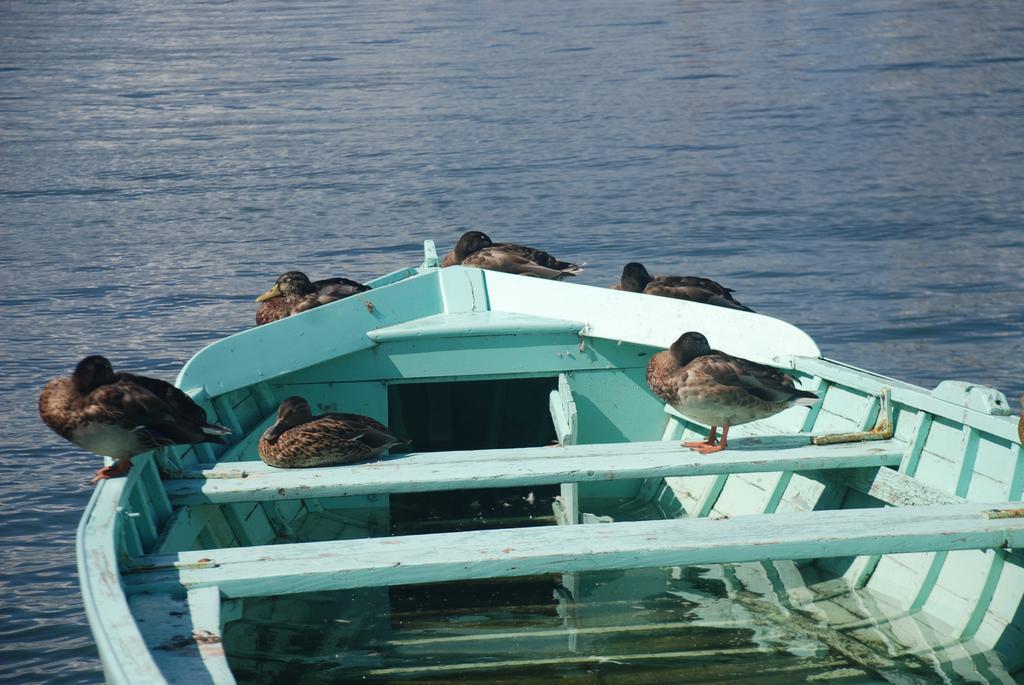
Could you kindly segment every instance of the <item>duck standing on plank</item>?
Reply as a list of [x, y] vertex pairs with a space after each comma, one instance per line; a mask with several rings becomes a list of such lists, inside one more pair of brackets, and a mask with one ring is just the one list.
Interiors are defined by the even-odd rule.
[[[812, 406], [819, 398], [813, 393], [796, 389], [792, 378], [772, 367], [711, 349], [706, 337], [698, 332], [687, 332], [678, 338], [669, 349], [653, 355], [647, 367], [647, 382], [654, 393], [680, 413], [710, 427], [708, 440], [701, 442], [685, 442], [681, 444], [703, 454], [726, 450], [727, 436], [730, 427], [768, 417], [794, 405]], [[717, 429], [722, 426], [721, 442], [717, 441]]]
[[330, 413], [314, 416], [306, 400], [293, 395], [280, 403], [276, 422], [263, 433], [258, 445], [259, 455], [267, 465], [282, 468], [300, 468], [344, 464], [371, 459], [401, 441], [392, 435], [386, 426], [367, 416], [347, 413]]
[[98, 470], [91, 482], [124, 474], [130, 469], [132, 456], [160, 447], [177, 444], [224, 443], [222, 436], [230, 434], [230, 429], [208, 422], [205, 411], [183, 392], [169, 383], [158, 379], [122, 372], [115, 373], [110, 362], [102, 356], [94, 355], [81, 360], [70, 377], [54, 379], [45, 386], [39, 398], [39, 413], [45, 424], [63, 438], [88, 451], [115, 459], [115, 464]]
[[256, 315], [256, 325], [263, 325], [352, 295], [370, 290], [370, 286], [345, 278], [332, 278], [311, 282], [304, 272], [291, 271], [283, 274], [278, 278], [274, 286], [255, 299], [259, 304]]
[[559, 260], [543, 250], [510, 243], [494, 243], [485, 233], [478, 231], [470, 231], [462, 235], [452, 251], [441, 260], [441, 267], [460, 265], [502, 272], [558, 280], [576, 275], [583, 270], [579, 265]]
[[640, 263], [632, 262], [624, 266], [620, 284], [616, 284], [613, 289], [685, 300], [750, 312], [755, 311], [739, 303], [732, 295], [733, 290], [725, 287], [711, 279], [689, 276], [651, 276], [645, 267]]

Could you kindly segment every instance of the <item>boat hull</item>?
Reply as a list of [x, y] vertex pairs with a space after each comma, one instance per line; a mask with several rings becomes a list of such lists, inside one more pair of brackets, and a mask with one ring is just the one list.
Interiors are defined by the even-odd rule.
[[[641, 578], [686, 580], [677, 597], [700, 596], [694, 616], [710, 616], [725, 606], [754, 622], [762, 645], [777, 645], [779, 605], [800, 618], [801, 633], [829, 654], [818, 661], [792, 665], [780, 656], [779, 668], [821, 669], [838, 658], [846, 669], [927, 668], [954, 677], [1010, 681], [1024, 668], [1024, 562], [1016, 548], [1024, 541], [1024, 473], [1015, 423], [1000, 392], [950, 381], [931, 391], [825, 359], [806, 333], [770, 317], [660, 298], [455, 267], [439, 270], [429, 246], [424, 266], [380, 278], [372, 291], [219, 341], [197, 354], [183, 369], [177, 383], [233, 433], [232, 444], [175, 447], [138, 457], [129, 476], [100, 483], [83, 517], [78, 536], [79, 570], [87, 612], [109, 682], [233, 682], [301, 668], [324, 669], [334, 678], [405, 678], [478, 673], [493, 661], [510, 674], [588, 662], [577, 651], [595, 635], [623, 637], [647, 630], [588, 607], [640, 600]], [[731, 429], [729, 451], [704, 457], [680, 448], [679, 441], [703, 439], [708, 427], [662, 404], [645, 386], [646, 361], [685, 330], [703, 331], [715, 347], [782, 368], [823, 401]], [[520, 657], [487, 657], [487, 630], [436, 643], [440, 671], [416, 670], [404, 660], [415, 650], [390, 617], [408, 585], [479, 582], [511, 583], [518, 577], [557, 579], [551, 610], [558, 619], [558, 643], [539, 665]], [[349, 411], [373, 416], [410, 441], [409, 451], [359, 466], [279, 471], [257, 462], [256, 441], [273, 420], [278, 401], [299, 394], [317, 411]], [[684, 660], [717, 649], [675, 649], [667, 641], [658, 658]], [[388, 645], [384, 651], [352, 648], [333, 662], [329, 650], [339, 642]], [[685, 642], [694, 637], [663, 617], [651, 620]], [[871, 658], [875, 643], [886, 643], [891, 663]], [[542, 640], [527, 620], [516, 640]], [[713, 580], [721, 597], [693, 589]], [[472, 659], [454, 646], [475, 644]], [[261, 640], [274, 647], [261, 663]], [[606, 574], [630, 569], [619, 583]]]

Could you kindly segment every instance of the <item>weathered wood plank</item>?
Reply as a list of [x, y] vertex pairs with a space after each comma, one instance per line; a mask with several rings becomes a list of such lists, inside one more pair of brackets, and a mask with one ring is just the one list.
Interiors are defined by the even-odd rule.
[[228, 665], [221, 638], [220, 593], [214, 586], [189, 591], [187, 598], [179, 598], [163, 593], [134, 595], [128, 599], [133, 612], [137, 618], [140, 632], [167, 683], [188, 683], [192, 685], [234, 685], [236, 681]]
[[991, 517], [991, 509], [1016, 510], [1021, 504], [967, 504], [826, 511], [745, 516], [726, 519], [691, 519], [648, 521], [580, 527], [573, 526], [496, 530], [183, 552], [175, 557], [150, 557], [123, 577], [127, 586], [133, 590], [218, 587], [225, 597], [263, 596], [303, 592], [500, 577], [668, 566], [827, 557], [1024, 546], [1024, 516]]
[[1012, 442], [1016, 442], [1016, 421], [1014, 417], [990, 414], [963, 406], [932, 395], [927, 389], [853, 367], [831, 359], [806, 356], [792, 357], [792, 366], [802, 372], [827, 378], [831, 380], [868, 393], [878, 395], [884, 386], [892, 389], [891, 399], [895, 405], [903, 405], [920, 409], [958, 424], [964, 423]]
[[[549, 408], [555, 432], [561, 446], [576, 445], [578, 437], [578, 414], [576, 405], [567, 375], [561, 372], [558, 381], [558, 389], [551, 392], [549, 396]], [[556, 519], [561, 525], [574, 525], [580, 523], [579, 498], [579, 483], [560, 483], [560, 498], [554, 502], [553, 508]]]
[[833, 475], [834, 482], [841, 483], [888, 504], [898, 506], [906, 506], [963, 503], [965, 499], [922, 483], [895, 470], [884, 468], [877, 469], [854, 469]]
[[119, 581], [117, 540], [119, 508], [132, 475], [127, 478], [105, 479], [96, 488], [83, 515], [77, 534], [77, 565], [85, 609], [100, 657], [103, 662], [106, 680], [110, 683], [162, 682], [160, 671], [135, 626], [135, 621]]
[[175, 510], [154, 546], [153, 553], [164, 554], [192, 548], [198, 536], [209, 520], [211, 507], [191, 507], [185, 506]]
[[807, 445], [807, 435], [782, 438], [743, 438], [731, 443], [728, 451], [704, 457], [671, 441], [495, 450], [420, 453], [390, 457], [373, 463], [350, 466], [288, 470], [276, 469], [259, 462], [232, 463], [190, 473], [195, 477], [166, 481], [166, 489], [174, 505], [308, 498], [564, 483], [670, 476], [847, 468], [898, 464], [904, 450], [901, 443], [887, 442], [819, 447]]

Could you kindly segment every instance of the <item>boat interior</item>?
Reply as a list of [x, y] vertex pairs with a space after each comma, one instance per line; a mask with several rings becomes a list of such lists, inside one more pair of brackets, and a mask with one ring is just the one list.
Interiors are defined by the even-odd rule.
[[[609, 292], [596, 307], [607, 308], [616, 325], [601, 330], [587, 304], [592, 287], [522, 281], [537, 292], [513, 296], [508, 275], [432, 267], [430, 249], [424, 268], [385, 276], [370, 292], [217, 342], [189, 362], [177, 382], [234, 433], [230, 444], [167, 449], [138, 460], [127, 478], [103, 483], [80, 532], [79, 547], [107, 560], [138, 636], [105, 636], [124, 668], [153, 668], [124, 655], [142, 640], [164, 678], [216, 683], [401, 681], [518, 683], [553, 677], [577, 683], [798, 682], [827, 678], [836, 682], [1020, 682], [1024, 677], [1024, 554], [974, 527], [979, 503], [1021, 501], [1024, 469], [1005, 397], [990, 389], [949, 381], [930, 391], [827, 360], [784, 337], [762, 360], [781, 366], [824, 401], [732, 429], [728, 451], [702, 457], [678, 445], [708, 433], [655, 398], [644, 383], [647, 362], [669, 333], [641, 329], [627, 315], [640, 295]], [[281, 472], [260, 463], [255, 446], [283, 398], [300, 394], [317, 412], [356, 411], [383, 421], [406, 442], [373, 464]], [[664, 547], [704, 539], [712, 541], [694, 547], [692, 564], [665, 564]], [[918, 540], [948, 533], [962, 540], [919, 552]], [[116, 514], [99, 516], [104, 500]], [[104, 591], [100, 579], [83, 584]]]

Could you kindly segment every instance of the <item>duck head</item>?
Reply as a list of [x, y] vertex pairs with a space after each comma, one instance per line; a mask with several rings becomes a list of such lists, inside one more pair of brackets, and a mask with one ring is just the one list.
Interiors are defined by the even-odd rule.
[[261, 302], [281, 296], [301, 296], [309, 294], [315, 291], [314, 287], [307, 276], [303, 272], [297, 271], [291, 271], [283, 274], [278, 278], [274, 286], [256, 298], [256, 302]]
[[105, 384], [113, 383], [116, 379], [110, 361], [101, 355], [92, 355], [84, 358], [77, 365], [72, 375], [72, 381], [76, 390], [83, 394], [86, 394]]
[[695, 358], [709, 353], [711, 350], [709, 343], [705, 336], [698, 332], [692, 331], [682, 334], [669, 348], [673, 356], [681, 365], [685, 365]]
[[307, 401], [297, 396], [293, 396], [286, 399], [280, 404], [276, 422], [263, 433], [263, 439], [272, 444], [286, 431], [294, 427], [310, 421], [313, 417]]
[[637, 293], [643, 292], [646, 285], [653, 280], [649, 273], [642, 264], [636, 262], [632, 262], [625, 265], [620, 279], [622, 290]]
[[486, 248], [493, 246], [493, 242], [485, 233], [478, 231], [470, 231], [463, 234], [455, 245], [454, 252], [456, 259], [460, 262], [472, 254]]

